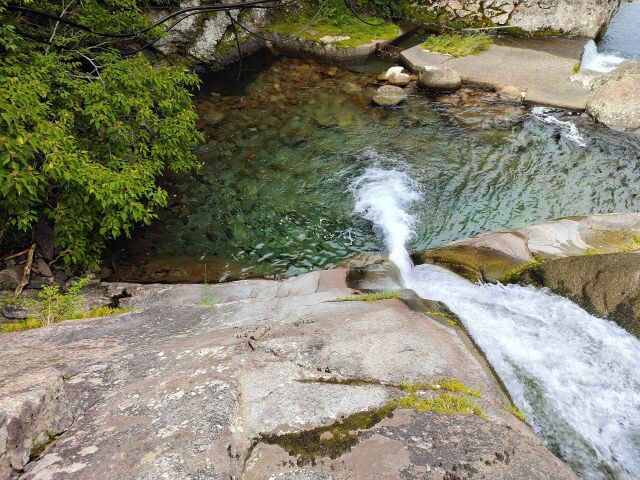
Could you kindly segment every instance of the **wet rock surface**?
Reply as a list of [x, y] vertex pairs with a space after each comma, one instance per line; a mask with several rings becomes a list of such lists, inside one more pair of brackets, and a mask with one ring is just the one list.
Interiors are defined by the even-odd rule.
[[594, 315], [612, 320], [636, 335], [640, 337], [640, 253], [618, 253], [616, 254], [603, 254], [553, 259], [525, 272], [517, 278], [518, 282], [549, 288], [551, 291], [569, 298]]
[[[9, 478], [24, 468], [24, 479], [134, 478], [138, 479], [255, 478], [454, 478], [464, 472], [464, 478], [576, 478], [571, 471], [544, 448], [528, 427], [503, 409], [509, 403], [459, 330], [408, 308], [400, 299], [371, 302], [332, 302], [337, 298], [359, 293], [346, 286], [344, 269], [312, 273], [283, 282], [254, 280], [215, 285], [119, 285], [111, 287], [131, 295], [120, 299], [121, 306], [136, 307], [136, 311], [108, 318], [72, 321], [27, 332], [0, 336], [0, 347], [4, 356], [0, 368], [0, 412], [30, 408], [31, 401], [14, 393], [22, 390], [30, 398], [53, 381], [56, 400], [38, 425], [51, 430], [53, 442], [27, 465], [11, 464]], [[446, 415], [400, 409], [373, 428], [355, 432], [359, 441], [342, 456], [299, 466], [299, 459], [278, 445], [261, 443], [262, 435], [295, 432], [334, 423], [345, 416], [377, 408], [403, 395], [398, 382], [431, 382], [454, 377], [482, 394], [475, 400], [487, 418], [470, 414]], [[31, 378], [47, 364], [46, 376], [35, 382]], [[18, 415], [21, 429], [28, 431], [29, 419]], [[9, 451], [3, 444], [0, 459], [5, 462]], [[7, 423], [1, 413], [0, 428]]]

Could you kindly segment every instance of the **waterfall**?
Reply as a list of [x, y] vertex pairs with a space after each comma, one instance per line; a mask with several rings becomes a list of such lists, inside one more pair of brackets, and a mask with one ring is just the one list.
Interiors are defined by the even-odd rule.
[[355, 212], [360, 214], [380, 229], [389, 251], [389, 258], [399, 269], [404, 279], [409, 277], [413, 266], [406, 248], [406, 242], [414, 233], [413, 225], [416, 219], [405, 209], [413, 202], [421, 198], [414, 183], [408, 175], [400, 171], [377, 168], [369, 168], [351, 184], [351, 190], [356, 198]]
[[581, 65], [581, 70], [589, 70], [602, 73], [606, 73], [612, 71], [620, 64], [625, 61], [625, 59], [614, 55], [604, 54], [598, 52], [598, 48], [594, 40], [590, 39], [585, 46], [584, 49]]
[[640, 479], [640, 341], [613, 323], [590, 315], [569, 300], [546, 291], [518, 285], [474, 284], [442, 268], [431, 265], [412, 266], [406, 245], [413, 235], [415, 218], [409, 211], [411, 204], [421, 197], [407, 173], [371, 167], [351, 184], [356, 203], [355, 211], [371, 221], [384, 237], [391, 259], [399, 268], [406, 286], [425, 298], [444, 302], [461, 320], [502, 380], [517, 405], [524, 410], [527, 420], [552, 450], [571, 465], [584, 479]]
[[584, 137], [580, 132], [575, 124], [569, 121], [560, 120], [551, 114], [554, 110], [554, 109], [546, 107], [537, 106], [532, 108], [531, 112], [532, 116], [540, 121], [558, 129], [561, 135], [579, 146], [584, 147], [587, 145]]

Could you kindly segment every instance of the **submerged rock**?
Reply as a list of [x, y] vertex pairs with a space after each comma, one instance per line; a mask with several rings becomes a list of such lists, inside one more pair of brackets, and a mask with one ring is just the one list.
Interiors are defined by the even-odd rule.
[[616, 130], [640, 135], [640, 62], [626, 61], [612, 72], [604, 76], [594, 88], [587, 105], [587, 112], [596, 120]]
[[333, 36], [327, 35], [320, 38], [319, 39], [321, 43], [326, 44], [332, 44], [351, 39], [351, 37], [349, 36]]
[[462, 84], [461, 76], [454, 70], [444, 67], [434, 67], [426, 66], [420, 68], [418, 71], [418, 86], [429, 90], [444, 91], [451, 91], [459, 89]]
[[378, 88], [373, 98], [373, 102], [380, 106], [393, 106], [398, 104], [403, 101], [407, 97], [407, 93], [401, 88], [397, 86], [389, 85], [385, 85]]

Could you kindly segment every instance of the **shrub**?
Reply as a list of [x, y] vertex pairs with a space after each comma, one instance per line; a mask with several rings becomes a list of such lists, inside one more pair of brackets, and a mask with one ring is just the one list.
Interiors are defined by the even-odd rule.
[[[155, 67], [142, 55], [123, 56], [121, 51], [133, 48], [131, 44], [121, 45], [84, 31], [7, 10], [7, 0], [0, 0], [0, 174], [0, 237], [32, 236], [32, 230], [38, 221], [52, 225], [62, 258], [67, 264], [95, 266], [107, 239], [129, 234], [134, 224], [148, 224], [156, 215], [156, 209], [166, 204], [167, 193], [155, 183], [165, 170], [185, 171], [197, 166], [192, 148], [202, 139], [195, 127], [196, 116], [188, 89], [197, 87], [199, 80], [182, 67]], [[135, 0], [86, 0], [69, 4], [65, 14], [69, 19], [101, 31], [118, 32], [135, 30], [151, 23]], [[62, 7], [55, 1], [35, 0], [26, 4], [35, 10], [58, 14]], [[54, 46], [32, 41], [28, 37], [50, 39]], [[157, 30], [151, 30], [148, 37], [157, 36]]]
[[83, 297], [81, 291], [92, 278], [88, 276], [81, 279], [68, 288], [66, 292], [61, 292], [57, 285], [49, 286], [44, 286], [38, 295], [38, 300], [36, 318], [41, 321], [43, 325], [47, 325], [77, 316], [81, 309]]

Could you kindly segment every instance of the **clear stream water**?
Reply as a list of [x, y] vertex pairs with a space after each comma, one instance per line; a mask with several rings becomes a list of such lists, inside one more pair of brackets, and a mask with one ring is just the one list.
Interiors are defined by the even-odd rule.
[[583, 116], [513, 104], [487, 93], [467, 91], [436, 97], [418, 94], [394, 110], [372, 107], [370, 102], [375, 86], [375, 76], [287, 60], [275, 61], [263, 55], [247, 63], [241, 81], [237, 81], [235, 71], [209, 76], [195, 100], [208, 141], [197, 152], [203, 167], [193, 175], [172, 177], [166, 185], [171, 194], [170, 204], [151, 227], [138, 230], [132, 240], [113, 246], [117, 263], [135, 267], [118, 271], [121, 279], [137, 281], [203, 281], [202, 266], [207, 265], [209, 281], [275, 274], [290, 275], [332, 266], [361, 252], [380, 251], [383, 247], [368, 221], [356, 215], [349, 184], [371, 166], [387, 168], [401, 167], [416, 183], [422, 195], [413, 207], [418, 221], [408, 248], [417, 250], [504, 227], [516, 227], [564, 216], [593, 213], [640, 211], [640, 152], [637, 139], [602, 128]]
[[476, 285], [442, 268], [431, 265], [413, 266], [406, 246], [419, 229], [419, 217], [413, 212], [423, 199], [419, 183], [400, 169], [369, 168], [351, 184], [356, 212], [373, 223], [384, 239], [392, 260], [399, 268], [406, 286], [425, 298], [444, 302], [460, 318], [503, 382], [517, 405], [523, 409], [527, 419], [552, 450], [569, 463], [585, 479], [619, 479], [638, 480], [640, 474], [640, 341], [613, 323], [590, 315], [567, 299], [530, 287], [494, 284]]

